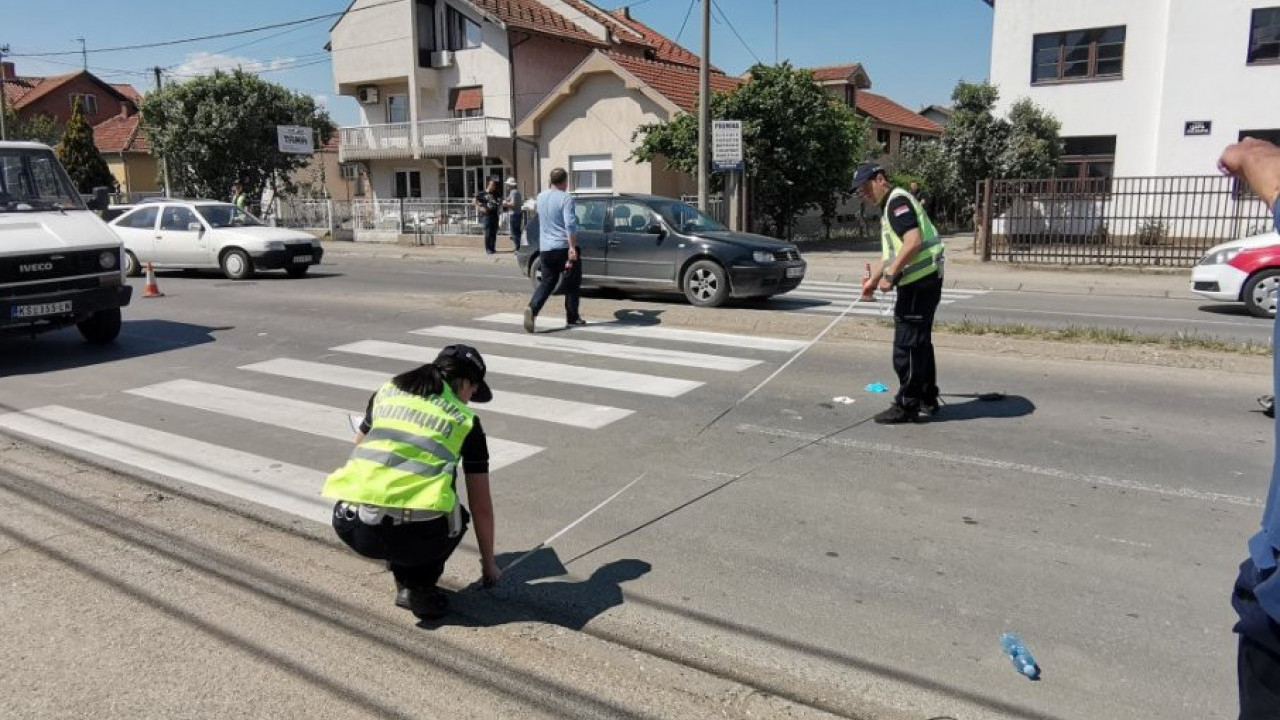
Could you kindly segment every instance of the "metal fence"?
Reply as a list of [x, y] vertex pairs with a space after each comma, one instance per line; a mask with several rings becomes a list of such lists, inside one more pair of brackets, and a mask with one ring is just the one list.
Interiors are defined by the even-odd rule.
[[1232, 178], [1220, 176], [1189, 176], [985, 181], [979, 185], [976, 202], [981, 214], [975, 250], [985, 259], [1033, 263], [1192, 266], [1211, 245], [1269, 230], [1270, 213], [1263, 202]]
[[333, 233], [342, 230], [350, 230], [352, 226], [351, 204], [327, 199], [288, 198], [279, 198], [275, 206], [273, 219], [277, 226]]
[[[706, 215], [724, 224], [728, 225], [728, 208], [722, 194], [710, 194], [707, 199], [707, 208]], [[698, 205], [698, 195], [682, 195], [680, 200], [696, 208]]]
[[433, 200], [401, 199], [383, 200], [358, 200], [351, 203], [352, 226], [358, 240], [368, 237], [392, 233], [421, 235], [430, 238], [437, 234], [450, 235], [479, 235], [483, 233], [483, 225], [473, 201], [457, 199]]

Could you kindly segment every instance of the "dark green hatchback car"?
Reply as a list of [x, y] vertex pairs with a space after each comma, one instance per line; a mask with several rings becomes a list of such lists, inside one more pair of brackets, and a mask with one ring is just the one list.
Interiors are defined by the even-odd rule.
[[[578, 241], [580, 250], [584, 285], [631, 291], [681, 291], [693, 305], [715, 307], [732, 298], [761, 299], [793, 290], [802, 282], [807, 266], [794, 244], [754, 234], [732, 232], [686, 203], [661, 196], [623, 194], [608, 196], [579, 195], [575, 198], [579, 228]], [[521, 270], [537, 284], [539, 276], [537, 217], [532, 217], [527, 228], [528, 243], [516, 253]]]

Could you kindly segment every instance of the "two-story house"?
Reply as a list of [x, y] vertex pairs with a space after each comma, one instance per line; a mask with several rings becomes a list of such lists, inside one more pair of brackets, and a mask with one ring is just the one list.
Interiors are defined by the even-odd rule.
[[810, 68], [816, 82], [832, 95], [855, 109], [856, 114], [869, 120], [872, 134], [886, 156], [897, 153], [904, 140], [921, 139], [935, 139], [941, 136], [943, 129], [942, 125], [905, 107], [885, 96], [870, 92], [871, 79], [860, 63]]
[[995, 8], [990, 77], [1001, 93], [999, 113], [1026, 96], [1061, 120], [1066, 155], [1064, 172], [1076, 177], [1205, 175], [1214, 173], [1216, 160], [1224, 145], [1249, 135], [1280, 141], [1280, 3], [1280, 0], [1082, 0], [1068, 3], [1047, 3], [1034, 0], [985, 0]]
[[53, 76], [22, 76], [17, 74], [14, 62], [2, 62], [0, 66], [6, 103], [14, 110], [18, 118], [24, 120], [37, 116], [48, 117], [61, 127], [69, 121], [75, 102], [80, 103], [87, 122], [92, 126], [119, 115], [125, 109], [135, 112], [142, 96], [131, 85], [107, 83], [88, 71], [82, 71]]

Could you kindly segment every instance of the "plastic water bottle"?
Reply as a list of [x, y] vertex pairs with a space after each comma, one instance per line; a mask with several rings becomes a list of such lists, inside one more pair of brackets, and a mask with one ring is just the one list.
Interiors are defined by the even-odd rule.
[[867, 284], [872, 277], [870, 264], [866, 262], [865, 266], [863, 284], [864, 291], [862, 295], [862, 300], [867, 301], [874, 300], [874, 289], [867, 289]]
[[1015, 669], [1020, 673], [1033, 680], [1038, 680], [1040, 675], [1040, 669], [1033, 656], [1015, 633], [1004, 633], [1001, 637], [1001, 643], [1005, 653], [1010, 659]]

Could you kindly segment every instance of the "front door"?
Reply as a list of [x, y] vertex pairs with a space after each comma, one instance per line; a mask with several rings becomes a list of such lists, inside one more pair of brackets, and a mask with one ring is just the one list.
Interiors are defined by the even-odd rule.
[[578, 221], [578, 241], [580, 258], [584, 278], [596, 277], [601, 278], [606, 276], [606, 240], [605, 229], [609, 200], [605, 198], [576, 199], [575, 204]]
[[639, 201], [618, 199], [613, 202], [612, 222], [607, 241], [607, 270], [610, 277], [616, 280], [629, 280], [648, 283], [675, 282], [676, 249], [679, 243], [668, 232], [656, 233], [650, 230], [660, 226], [657, 216], [647, 205]]
[[[166, 205], [162, 207], [156, 244], [155, 255], [157, 264], [178, 267], [198, 267], [212, 264], [210, 252], [209, 232], [189, 207], [177, 205]], [[199, 225], [199, 230], [190, 229]]]
[[127, 250], [131, 252], [143, 267], [148, 262], [156, 261], [154, 254], [158, 234], [157, 223], [159, 216], [159, 205], [144, 205], [122, 217], [114, 226], [116, 233], [121, 237]]

